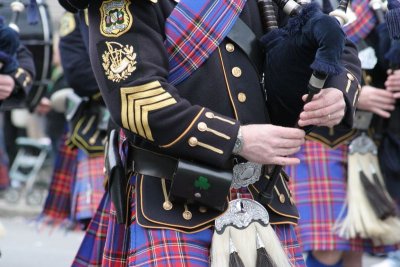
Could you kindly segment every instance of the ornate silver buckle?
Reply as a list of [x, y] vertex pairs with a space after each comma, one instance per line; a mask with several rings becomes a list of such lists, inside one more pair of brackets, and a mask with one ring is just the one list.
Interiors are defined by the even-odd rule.
[[236, 164], [233, 168], [233, 175], [232, 186], [234, 189], [238, 189], [242, 187], [245, 187], [258, 181], [261, 175], [262, 165], [262, 164], [255, 163], [251, 162], [246, 162], [244, 163]]

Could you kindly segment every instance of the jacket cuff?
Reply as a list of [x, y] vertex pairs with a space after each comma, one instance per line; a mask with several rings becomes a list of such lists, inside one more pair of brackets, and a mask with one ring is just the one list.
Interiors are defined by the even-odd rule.
[[174, 141], [169, 144], [163, 145], [160, 147], [169, 150], [169, 152], [179, 154], [182, 158], [193, 159], [213, 166], [220, 167], [227, 166], [227, 163], [231, 156], [232, 152], [240, 126], [239, 122], [233, 119], [216, 113], [210, 110], [203, 108], [185, 131]]

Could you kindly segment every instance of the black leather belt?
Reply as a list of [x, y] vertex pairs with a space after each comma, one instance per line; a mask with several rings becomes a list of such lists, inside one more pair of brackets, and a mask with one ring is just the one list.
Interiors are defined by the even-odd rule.
[[140, 174], [172, 180], [177, 168], [178, 164], [178, 159], [165, 155], [156, 153], [136, 146], [131, 146], [129, 150], [128, 157], [128, 164], [131, 164], [130, 169]]
[[262, 48], [256, 36], [252, 30], [251, 30], [239, 17], [230, 31], [227, 36], [230, 40], [234, 42], [244, 51], [251, 61], [255, 68], [258, 74], [260, 73], [263, 64], [264, 56], [262, 52]]
[[136, 173], [146, 176], [156, 177], [162, 179], [170, 180], [171, 184], [168, 194], [175, 198], [183, 199], [187, 202], [192, 203], [196, 202], [223, 212], [227, 205], [227, 198], [232, 182], [232, 171], [222, 170], [205, 165], [160, 154], [135, 146], [129, 147], [128, 159], [130, 164], [132, 164], [132, 170]]

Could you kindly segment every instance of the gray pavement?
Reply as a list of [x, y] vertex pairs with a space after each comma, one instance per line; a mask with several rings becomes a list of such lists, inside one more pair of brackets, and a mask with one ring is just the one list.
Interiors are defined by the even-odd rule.
[[[0, 217], [0, 222], [5, 226], [6, 234], [0, 238], [0, 250], [2, 254], [0, 258], [0, 267], [66, 267], [70, 266], [83, 237], [83, 232], [66, 232], [60, 229], [56, 230], [46, 227], [40, 229], [27, 218], [18, 216], [9, 218]], [[365, 255], [363, 258], [363, 267], [369, 267], [373, 264], [378, 262], [382, 259]]]
[[[62, 229], [56, 229], [41, 225], [40, 227], [34, 220], [41, 211], [41, 206], [27, 205], [23, 198], [15, 204], [8, 203], [0, 197], [0, 223], [5, 227], [5, 235], [1, 236], [1, 228], [0, 231], [0, 250], [2, 255], [0, 257], [0, 267], [66, 267], [70, 266], [82, 240], [84, 232], [73, 231], [67, 232]], [[369, 267], [373, 264], [383, 260], [380, 258], [364, 255], [363, 260], [363, 267]]]
[[83, 232], [65, 232], [65, 230], [42, 227], [39, 229], [31, 220], [24, 217], [12, 217], [5, 218], [0, 217], [0, 223], [2, 223], [5, 229], [5, 235], [0, 238], [0, 249], [1, 253], [0, 262], [0, 267], [66, 267], [70, 266], [83, 237]]

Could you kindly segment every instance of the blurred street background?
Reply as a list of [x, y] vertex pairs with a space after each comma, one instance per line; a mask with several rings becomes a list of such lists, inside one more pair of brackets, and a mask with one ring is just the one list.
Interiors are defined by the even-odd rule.
[[[30, 195], [23, 191], [14, 191], [15, 194], [6, 196], [4, 192], [0, 194], [0, 267], [65, 267], [70, 266], [82, 240], [84, 233], [83, 231], [67, 231], [63, 228], [57, 226], [53, 227], [41, 224], [38, 217], [42, 209], [47, 192], [47, 187], [50, 182], [51, 170], [51, 164], [46, 164], [39, 173], [39, 187]], [[53, 29], [58, 29], [59, 19], [63, 11], [56, 0], [48, 0], [47, 3], [51, 16]], [[365, 255], [363, 258], [363, 267], [369, 267], [383, 259], [376, 256]], [[51, 163], [53, 159], [50, 157], [49, 162]]]

